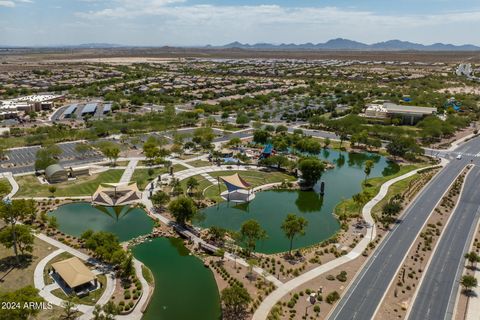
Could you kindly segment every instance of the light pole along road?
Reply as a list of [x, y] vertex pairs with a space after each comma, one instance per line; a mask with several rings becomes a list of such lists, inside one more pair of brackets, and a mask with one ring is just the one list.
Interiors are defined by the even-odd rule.
[[445, 230], [444, 230], [428, 268], [424, 273], [424, 278], [416, 296], [414, 303], [410, 311], [408, 319], [415, 320], [431, 320], [454, 319], [454, 309], [460, 280], [465, 263], [464, 254], [467, 252], [476, 228], [480, 214], [480, 198], [478, 184], [480, 180], [480, 167], [474, 166], [469, 173], [466, 178], [462, 194], [455, 210]]
[[[388, 289], [390, 284], [410, 247], [417, 237], [424, 224], [439, 201], [462, 170], [472, 160], [477, 163], [480, 159], [476, 158], [465, 157], [460, 160], [453, 160], [433, 178], [431, 182], [424, 188], [408, 208], [402, 217], [400, 223], [394, 226], [365, 265], [329, 317], [332, 320], [372, 320], [376, 311]], [[474, 138], [457, 148], [456, 151], [464, 153], [477, 154], [480, 150], [480, 138]]]

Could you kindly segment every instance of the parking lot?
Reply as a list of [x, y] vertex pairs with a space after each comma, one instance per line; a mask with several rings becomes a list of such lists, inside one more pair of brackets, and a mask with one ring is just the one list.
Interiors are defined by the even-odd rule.
[[[36, 154], [40, 147], [41, 146], [32, 146], [21, 148], [13, 149], [8, 152], [8, 160], [0, 161], [0, 172], [6, 172], [10, 171], [15, 174], [20, 173], [30, 172], [34, 171], [34, 163], [36, 159]], [[93, 150], [89, 151], [82, 155], [75, 150], [75, 146], [78, 142], [70, 142], [57, 145], [62, 149], [62, 153], [59, 157], [59, 162], [66, 167], [74, 165], [78, 165], [91, 162], [99, 161], [103, 159], [103, 156], [97, 151]]]

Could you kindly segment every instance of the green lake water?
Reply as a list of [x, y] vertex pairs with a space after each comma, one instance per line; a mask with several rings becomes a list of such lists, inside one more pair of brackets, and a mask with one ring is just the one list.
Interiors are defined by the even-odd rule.
[[340, 226], [339, 222], [332, 214], [336, 205], [344, 199], [350, 198], [355, 194], [361, 191], [361, 184], [365, 178], [364, 169], [364, 163], [368, 160], [374, 161], [374, 166], [369, 177], [387, 176], [398, 172], [399, 166], [376, 154], [364, 153], [351, 153], [325, 149], [318, 157], [335, 164], [335, 168], [327, 171], [323, 174], [321, 181], [325, 182], [325, 194], [323, 198], [319, 196], [320, 182], [315, 186], [314, 191], [278, 191], [274, 190], [258, 192], [255, 199], [248, 204], [235, 205], [234, 203], [223, 202], [218, 205], [201, 210], [200, 219], [194, 222], [201, 227], [218, 226], [233, 230], [239, 230], [243, 222], [250, 219], [254, 219], [258, 221], [268, 234], [268, 238], [257, 243], [256, 251], [266, 253], [277, 253], [289, 250], [289, 240], [284, 236], [281, 225], [288, 213], [292, 213], [303, 216], [308, 222], [305, 235], [295, 238], [293, 244], [294, 248], [309, 246], [327, 239], [336, 233]]
[[220, 319], [220, 298], [214, 277], [211, 271], [203, 265], [202, 261], [189, 253], [188, 249], [184, 247], [181, 239], [157, 238], [138, 245], [133, 248], [134, 256], [151, 269], [155, 279], [155, 290], [149, 305], [142, 320], [215, 320]]
[[79, 236], [85, 231], [89, 229], [96, 231], [107, 231], [115, 234], [121, 242], [134, 238], [141, 235], [150, 233], [152, 231], [154, 224], [153, 220], [140, 208], [132, 208], [127, 206], [121, 207], [97, 207], [85, 202], [65, 204], [48, 214], [55, 216], [59, 224], [59, 230], [67, 234], [75, 236]]

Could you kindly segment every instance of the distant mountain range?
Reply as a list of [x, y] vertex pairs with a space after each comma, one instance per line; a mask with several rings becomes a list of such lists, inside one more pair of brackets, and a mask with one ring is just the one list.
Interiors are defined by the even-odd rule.
[[[393, 40], [371, 44], [366, 44], [361, 42], [340, 38], [336, 38], [323, 43], [307, 43], [299, 44], [289, 43], [275, 44], [267, 43], [245, 44], [237, 41], [221, 46], [214, 46], [210, 45], [202, 46], [185, 46], [182, 48], [231, 49], [264, 50], [346, 50], [369, 51], [480, 51], [480, 47], [470, 44], [458, 45], [438, 43], [427, 45], [405, 41]], [[136, 46], [106, 43], [85, 43], [87, 44], [69, 45], [29, 46], [22, 46], [0, 45], [0, 49], [27, 48], [70, 49], [98, 49], [121, 48], [173, 48], [175, 47], [155, 46]]]
[[322, 43], [312, 44], [314, 43], [295, 44], [291, 43], [287, 44], [284, 43], [280, 44], [260, 43], [252, 44], [243, 44], [237, 41], [221, 46], [206, 46], [206, 48], [230, 48], [247, 49], [270, 50], [347, 50], [370, 51], [403, 51], [407, 50], [418, 51], [475, 51], [480, 50], [480, 47], [471, 44], [457, 45], [438, 43], [427, 45], [405, 41], [393, 40], [371, 44], [367, 44], [347, 39], [338, 38]]

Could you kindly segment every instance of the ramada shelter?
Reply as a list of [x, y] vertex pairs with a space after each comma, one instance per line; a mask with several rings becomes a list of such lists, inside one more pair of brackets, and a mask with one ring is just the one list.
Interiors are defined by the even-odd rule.
[[71, 258], [54, 263], [51, 266], [54, 272], [59, 276], [61, 280], [67, 287], [66, 289], [69, 289], [77, 295], [81, 296], [86, 295], [91, 291], [97, 289], [97, 279], [94, 273], [81, 261], [76, 256]]

